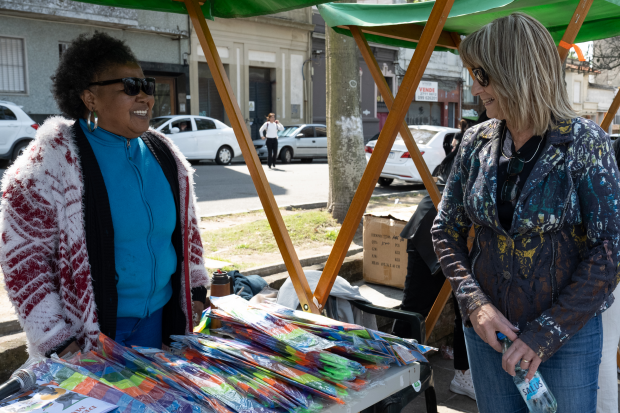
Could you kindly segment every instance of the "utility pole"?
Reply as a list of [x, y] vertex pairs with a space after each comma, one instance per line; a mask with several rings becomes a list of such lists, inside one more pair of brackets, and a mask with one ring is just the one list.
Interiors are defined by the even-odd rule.
[[[329, 183], [328, 210], [338, 222], [343, 222], [366, 166], [362, 120], [360, 109], [360, 77], [359, 72], [360, 66], [356, 42], [350, 37], [338, 34], [331, 27], [326, 27], [326, 115], [328, 142]], [[351, 1], [339, 1], [343, 3]]]

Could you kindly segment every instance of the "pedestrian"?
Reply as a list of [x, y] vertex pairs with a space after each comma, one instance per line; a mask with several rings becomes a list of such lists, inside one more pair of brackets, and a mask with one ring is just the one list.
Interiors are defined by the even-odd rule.
[[[268, 165], [271, 170], [272, 166], [275, 168], [275, 164], [277, 156], [278, 148], [278, 132], [284, 130], [283, 125], [279, 121], [275, 119], [275, 113], [270, 113], [267, 117], [267, 121], [263, 124], [259, 130], [259, 133], [262, 139], [266, 139], [266, 143], [268, 155]], [[265, 131], [265, 135], [263, 137], [263, 131]]]
[[469, 123], [466, 119], [461, 119], [459, 123], [459, 127], [460, 131], [455, 135], [451, 144], [451, 145], [453, 149], [459, 145], [465, 132], [469, 127]]
[[205, 304], [209, 281], [202, 258], [203, 251], [197, 221], [192, 169], [178, 149], [165, 135], [148, 128], [154, 102], [155, 78], [145, 78], [137, 58], [125, 43], [104, 33], [96, 32], [75, 39], [64, 52], [52, 81], [52, 92], [61, 111], [71, 118], [51, 117], [38, 129], [36, 139], [5, 173], [2, 182], [0, 261], [8, 293], [26, 335], [31, 356], [86, 352], [96, 347], [99, 334], [103, 333], [125, 346], [135, 345], [160, 348], [170, 342], [170, 334], [186, 334], [192, 331], [192, 317], [200, 314]]
[[[602, 355], [598, 379], [599, 389], [597, 393], [597, 413], [618, 413], [618, 378], [617, 355], [620, 338], [620, 324], [618, 321], [620, 318], [620, 303], [615, 302], [612, 306], [602, 314], [603, 336], [603, 340]], [[617, 164], [620, 166], [620, 139], [616, 139], [612, 145]]]
[[[444, 273], [451, 283], [463, 316], [469, 362], [480, 412], [527, 412], [527, 407], [513, 380], [516, 365], [527, 372], [528, 381], [539, 370], [557, 401], [559, 413], [592, 413], [596, 411], [598, 377], [603, 337], [601, 315], [612, 303], [620, 252], [620, 174], [613, 155], [608, 135], [592, 121], [577, 117], [571, 108], [563, 78], [562, 67], [553, 39], [541, 23], [523, 13], [515, 13], [489, 23], [463, 40], [458, 50], [464, 64], [475, 76], [472, 93], [483, 101], [490, 120], [466, 130], [432, 228], [434, 246]], [[496, 336], [498, 330], [514, 342], [502, 356], [502, 347]], [[465, 245], [471, 224], [476, 228], [471, 254]]]
[[[437, 213], [430, 196], [426, 195], [420, 202], [410, 220], [401, 232], [400, 237], [407, 239], [407, 245], [408, 263], [402, 302], [399, 309], [418, 313], [426, 318], [430, 311], [445, 281], [445, 277], [434, 252], [430, 230]], [[449, 387], [452, 392], [466, 396], [475, 400], [475, 393], [467, 356], [462, 319], [455, 297], [452, 295], [455, 313], [454, 340], [453, 346], [454, 352], [454, 359], [453, 364], [455, 373]], [[437, 186], [442, 191], [453, 165], [461, 140], [453, 140], [452, 150], [433, 172], [433, 176], [437, 178]], [[411, 339], [407, 323], [397, 320], [394, 324], [394, 335]]]

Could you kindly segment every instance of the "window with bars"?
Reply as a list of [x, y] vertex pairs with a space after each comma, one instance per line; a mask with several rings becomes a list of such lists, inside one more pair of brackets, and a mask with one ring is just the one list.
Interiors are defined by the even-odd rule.
[[9, 93], [26, 93], [26, 70], [25, 59], [24, 40], [19, 38], [0, 37], [0, 92]]

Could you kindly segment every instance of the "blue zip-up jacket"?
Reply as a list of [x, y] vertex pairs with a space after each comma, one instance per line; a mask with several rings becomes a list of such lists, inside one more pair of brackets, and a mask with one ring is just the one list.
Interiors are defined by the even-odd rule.
[[114, 231], [114, 247], [117, 281], [118, 305], [117, 316], [143, 318], [160, 309], [168, 302], [172, 294], [171, 277], [177, 269], [177, 258], [172, 242], [172, 236], [176, 223], [176, 208], [171, 188], [158, 162], [140, 137], [129, 140], [100, 128], [95, 129], [92, 133], [88, 131], [85, 120], [81, 119], [80, 124], [95, 154], [107, 189]]
[[[494, 119], [473, 127], [466, 132], [445, 189], [432, 230], [434, 246], [444, 273], [451, 283], [466, 323], [472, 312], [484, 304], [491, 303], [521, 330], [520, 338], [545, 361], [596, 314], [607, 308], [613, 301], [612, 292], [617, 284], [620, 252], [620, 175], [607, 134], [590, 120], [578, 118], [559, 122], [546, 133], [546, 144], [519, 197], [510, 230], [506, 231], [499, 222], [496, 204], [498, 159], [501, 142], [500, 135], [503, 123]], [[474, 246], [470, 253], [466, 247], [467, 233], [473, 223], [475, 230]]]

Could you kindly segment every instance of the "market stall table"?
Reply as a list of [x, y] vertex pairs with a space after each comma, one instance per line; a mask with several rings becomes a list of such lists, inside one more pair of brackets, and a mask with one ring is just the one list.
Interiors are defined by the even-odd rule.
[[[359, 399], [355, 399], [345, 405], [334, 405], [324, 410], [325, 413], [345, 413], [360, 412], [365, 409], [368, 408], [385, 399], [397, 392], [413, 386], [420, 380], [420, 375], [421, 365], [417, 362], [411, 365], [399, 367], [391, 367], [376, 385], [365, 391], [365, 395]], [[422, 391], [419, 387], [417, 391]]]

